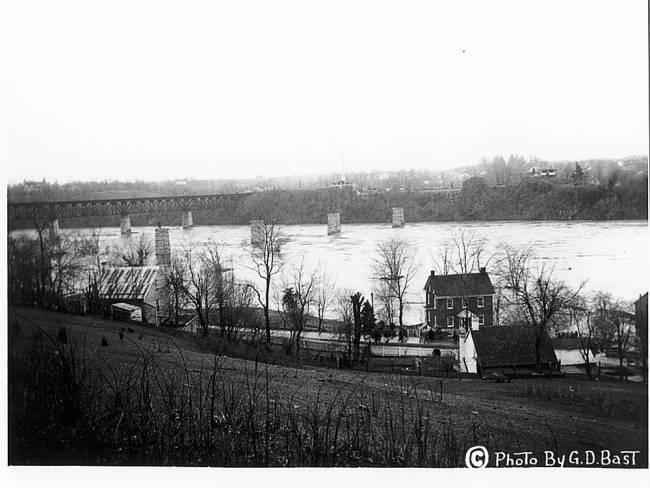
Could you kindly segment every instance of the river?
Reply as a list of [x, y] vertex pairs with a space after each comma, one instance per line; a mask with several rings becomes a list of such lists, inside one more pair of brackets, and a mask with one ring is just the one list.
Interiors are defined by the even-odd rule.
[[[358, 290], [368, 297], [374, 282], [372, 265], [378, 243], [394, 235], [405, 238], [414, 248], [418, 266], [409, 301], [413, 302], [407, 315], [408, 322], [419, 322], [422, 318], [423, 285], [432, 267], [432, 256], [436, 255], [441, 244], [460, 229], [486, 238], [486, 255], [497, 252], [503, 244], [534, 247], [538, 263], [554, 267], [555, 276], [572, 287], [584, 282], [586, 291], [604, 290], [621, 299], [632, 301], [648, 290], [648, 221], [503, 221], [499, 222], [477, 222], [411, 223], [400, 229], [392, 229], [389, 224], [343, 224], [341, 235], [326, 236], [326, 225], [301, 225], [283, 226], [282, 231], [290, 239], [285, 247], [283, 257], [285, 275], [304, 258], [307, 268], [320, 265], [336, 283], [336, 287]], [[250, 228], [246, 226], [198, 226], [187, 231], [175, 226], [169, 229], [172, 249], [181, 249], [189, 245], [204, 246], [212, 242], [220, 243], [238, 278], [254, 280], [255, 274], [245, 266], [250, 265]], [[118, 228], [102, 228], [101, 233], [101, 246], [120, 246], [128, 242], [129, 237], [121, 236]], [[150, 227], [135, 227], [130, 239], [137, 239], [142, 232], [153, 240], [154, 229]], [[280, 284], [283, 278], [280, 274], [275, 281]], [[65, 228], [62, 232], [77, 232]]]

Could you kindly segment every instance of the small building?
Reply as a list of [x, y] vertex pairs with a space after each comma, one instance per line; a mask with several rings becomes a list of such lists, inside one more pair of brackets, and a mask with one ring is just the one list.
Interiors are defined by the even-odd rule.
[[477, 329], [484, 326], [490, 327], [494, 325], [494, 314], [495, 290], [485, 268], [480, 268], [480, 273], [438, 275], [432, 270], [424, 286], [426, 296], [425, 313], [425, 321], [427, 326], [437, 330], [446, 330], [457, 333], [461, 329]]
[[[496, 372], [512, 374], [522, 374], [533, 371], [537, 367], [534, 328], [526, 326], [502, 326], [498, 327], [487, 327], [476, 330], [470, 329], [466, 334], [462, 334], [459, 341], [459, 357], [461, 372], [477, 373], [483, 376], [491, 372]], [[558, 362], [550, 339], [545, 334], [540, 346], [540, 366], [546, 371], [556, 371]]]
[[[567, 372], [584, 372], [585, 359], [584, 352], [584, 348], [579, 337], [564, 337], [562, 338], [556, 338], [552, 339], [552, 345], [562, 371]], [[596, 364], [596, 359], [593, 351], [590, 349], [587, 353], [589, 364]]]
[[159, 324], [160, 308], [167, 302], [161, 303], [165, 281], [159, 266], [146, 266], [142, 267], [122, 267], [105, 269], [101, 274], [99, 290], [99, 298], [107, 304], [128, 304], [142, 309], [141, 320], [145, 323]]
[[553, 168], [542, 168], [532, 167], [528, 172], [529, 175], [533, 177], [556, 177], [557, 175], [557, 170]]
[[141, 322], [142, 320], [142, 308], [138, 306], [126, 303], [116, 303], [111, 305], [111, 314], [113, 319], [116, 320], [126, 322], [136, 321]]

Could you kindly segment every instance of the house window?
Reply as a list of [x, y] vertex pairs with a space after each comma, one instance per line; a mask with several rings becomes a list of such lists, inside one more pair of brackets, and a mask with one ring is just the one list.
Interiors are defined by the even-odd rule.
[[433, 309], [436, 309], [437, 307], [437, 300], [433, 296], [431, 301], [432, 301]]
[[484, 307], [484, 297], [477, 297], [477, 307], [482, 308]]
[[430, 298], [429, 294], [426, 294], [426, 305], [429, 306], [430, 304]]
[[447, 327], [453, 327], [454, 325], [454, 321], [453, 316], [448, 316], [447, 319]]
[[460, 299], [462, 300], [462, 308], [467, 308], [467, 299], [465, 298]]
[[485, 324], [485, 318], [483, 314], [479, 314], [478, 317], [478, 322], [479, 326], [481, 326]]
[[447, 309], [453, 309], [453, 298], [447, 298]]
[[437, 327], [437, 319], [435, 315], [433, 315], [433, 320], [431, 325], [434, 327]]

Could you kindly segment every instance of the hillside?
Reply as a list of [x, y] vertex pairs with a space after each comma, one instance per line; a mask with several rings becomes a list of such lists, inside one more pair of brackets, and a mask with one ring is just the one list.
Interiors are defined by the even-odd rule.
[[267, 365], [250, 360], [219, 357], [201, 351], [193, 337], [86, 316], [75, 316], [14, 307], [9, 309], [10, 340], [9, 429], [10, 464], [106, 464], [296, 466], [463, 466], [466, 448], [480, 444], [492, 450], [541, 452], [548, 449], [565, 453], [575, 449], [641, 450], [641, 460], [647, 460], [647, 391], [643, 386], [613, 382], [588, 382], [577, 379], [521, 380], [500, 384], [484, 381], [404, 376], [310, 367]]

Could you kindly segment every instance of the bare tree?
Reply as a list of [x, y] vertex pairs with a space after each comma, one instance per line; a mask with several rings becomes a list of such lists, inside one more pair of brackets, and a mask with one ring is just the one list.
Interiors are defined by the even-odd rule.
[[254, 312], [251, 308], [251, 287], [245, 284], [238, 283], [235, 276], [232, 260], [228, 261], [225, 255], [223, 245], [212, 242], [203, 252], [203, 265], [212, 280], [212, 287], [213, 305], [216, 307], [221, 336], [231, 339], [236, 338], [239, 331], [242, 327], [254, 324]]
[[438, 274], [446, 275], [450, 273], [452, 269], [452, 262], [453, 248], [452, 244], [450, 240], [445, 240], [442, 244], [438, 249], [436, 254], [430, 252], [430, 256], [433, 263], [434, 268]]
[[63, 301], [64, 296], [68, 293], [72, 292], [78, 283], [78, 276], [81, 269], [80, 259], [81, 257], [78, 252], [77, 243], [74, 239], [59, 235], [49, 242], [49, 252], [51, 272], [50, 280], [50, 299], [58, 308], [65, 308]]
[[453, 233], [451, 243], [452, 251], [451, 268], [455, 273], [465, 275], [470, 273], [479, 271], [481, 267], [486, 267], [493, 256], [486, 256], [486, 252], [485, 248], [486, 242], [486, 237], [479, 236], [472, 232], [468, 232], [461, 228], [459, 231]]
[[338, 290], [336, 297], [336, 302], [340, 319], [343, 323], [343, 329], [340, 334], [346, 342], [347, 358], [349, 361], [352, 356], [353, 332], [353, 327], [354, 321], [352, 305], [350, 298], [354, 292], [349, 289]]
[[317, 325], [317, 329], [319, 333], [322, 331], [325, 315], [330, 307], [334, 298], [334, 292], [335, 284], [326, 271], [323, 271], [319, 277], [314, 296], [314, 304], [316, 311], [318, 323]]
[[551, 320], [558, 314], [564, 311], [579, 292], [581, 287], [575, 291], [570, 289], [562, 282], [554, 279], [553, 268], [549, 269], [544, 266], [536, 267], [533, 262], [534, 253], [531, 247], [519, 250], [507, 245], [504, 251], [505, 255], [500, 268], [501, 278], [504, 284], [504, 298], [509, 305], [515, 307], [519, 313], [533, 329], [536, 358], [536, 366], [539, 370], [541, 359], [541, 346], [547, 335]]
[[377, 308], [378, 314], [388, 324], [394, 324], [395, 310], [395, 295], [392, 288], [387, 280], [379, 279], [374, 285], [372, 291]]
[[616, 348], [617, 355], [619, 362], [619, 366], [622, 376], [623, 363], [631, 341], [633, 338], [632, 334], [634, 321], [634, 316], [628, 311], [631, 307], [627, 302], [620, 300], [614, 300], [609, 294], [603, 293], [598, 294], [599, 317], [601, 333], [613, 335], [613, 341]]
[[566, 310], [569, 320], [569, 327], [575, 329], [577, 333], [580, 353], [583, 359], [585, 367], [585, 372], [590, 380], [593, 376], [590, 359], [591, 359], [596, 333], [596, 328], [598, 313], [593, 300], [587, 300], [581, 294], [577, 294], [572, 301], [567, 304]]
[[174, 325], [179, 326], [180, 313], [187, 286], [187, 272], [183, 256], [175, 252], [171, 257], [171, 261], [169, 266], [164, 266], [161, 268], [165, 284], [170, 293], [173, 311]]
[[112, 260], [117, 266], [140, 267], [147, 266], [152, 255], [152, 245], [150, 240], [143, 232], [138, 239], [129, 239], [129, 242], [127, 246], [121, 249], [115, 250]]
[[354, 342], [354, 358], [355, 362], [358, 362], [360, 357], [360, 341], [363, 330], [363, 323], [361, 313], [364, 297], [358, 292], [350, 296], [352, 307], [354, 327], [353, 344]]
[[51, 262], [47, 253], [48, 240], [46, 236], [46, 232], [48, 228], [48, 224], [45, 222], [34, 221], [37, 232], [39, 245], [39, 257], [38, 261], [39, 265], [38, 284], [39, 298], [42, 307], [45, 307], [47, 303], [46, 290], [50, 277]]
[[210, 313], [216, 301], [215, 285], [216, 280], [213, 269], [204, 253], [199, 253], [198, 256], [193, 256], [193, 248], [191, 243], [183, 256], [183, 261], [182, 265], [185, 269], [187, 274], [186, 278], [183, 284], [183, 294], [185, 299], [194, 307], [203, 336], [207, 335], [209, 331], [209, 327]]
[[614, 324], [608, 319], [608, 314], [614, 300], [609, 292], [599, 291], [594, 294], [593, 298], [594, 306], [597, 311], [597, 318], [595, 334], [595, 342], [599, 350], [606, 352], [615, 345], [616, 339], [616, 332]]
[[266, 331], [266, 340], [267, 344], [271, 344], [270, 309], [270, 295], [272, 279], [276, 275], [281, 271], [283, 264], [281, 260], [282, 249], [287, 240], [282, 233], [279, 227], [272, 222], [265, 221], [261, 228], [260, 242], [252, 244], [251, 259], [253, 264], [249, 268], [253, 270], [263, 282], [263, 290], [261, 291], [253, 284], [248, 285], [254, 292], [261, 307], [263, 308]]
[[38, 258], [39, 253], [37, 240], [25, 235], [18, 235], [16, 236], [9, 236], [7, 246], [8, 253], [7, 262], [8, 296], [10, 302], [31, 305], [42, 305], [41, 296], [40, 278], [41, 274], [41, 265]]
[[294, 354], [297, 357], [299, 353], [300, 342], [302, 333], [305, 329], [310, 316], [310, 310], [315, 301], [315, 295], [318, 284], [318, 270], [307, 271], [305, 267], [303, 259], [300, 264], [293, 270], [288, 286], [286, 286], [282, 299], [282, 307], [284, 312], [288, 317], [291, 328], [291, 347]]
[[377, 246], [377, 256], [374, 261], [374, 271], [378, 279], [386, 283], [387, 287], [381, 291], [389, 293], [383, 293], [388, 296], [385, 301], [389, 303], [391, 298], [395, 299], [397, 303], [398, 321], [401, 327], [403, 324], [403, 316], [406, 305], [406, 296], [416, 273], [416, 264], [413, 250], [407, 241], [398, 237], [393, 237], [381, 243]]

